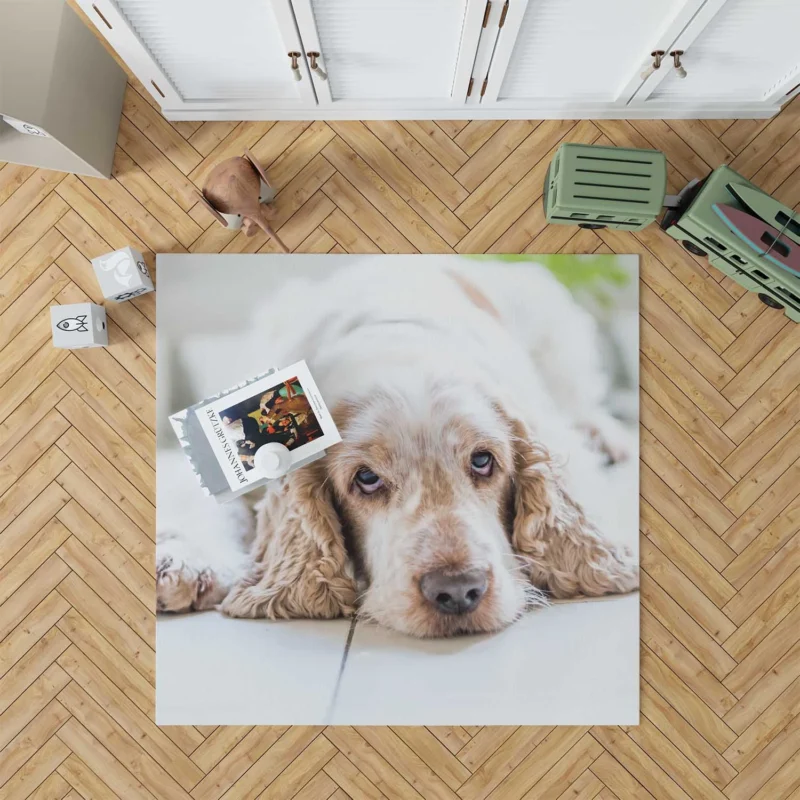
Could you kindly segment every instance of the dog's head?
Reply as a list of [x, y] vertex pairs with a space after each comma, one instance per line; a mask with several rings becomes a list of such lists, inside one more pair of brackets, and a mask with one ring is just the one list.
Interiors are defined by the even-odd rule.
[[516, 474], [514, 433], [507, 415], [487, 394], [470, 385], [451, 386], [435, 383], [417, 385], [414, 390], [377, 392], [362, 400], [341, 402], [335, 412], [344, 440], [326, 459], [327, 479], [348, 549], [363, 587], [359, 613], [384, 625], [418, 636], [441, 636], [459, 633], [498, 630], [515, 620], [533, 597], [533, 590], [512, 547]]
[[515, 621], [529, 605], [545, 603], [543, 589], [555, 596], [623, 590], [616, 558], [567, 493], [556, 465], [531, 429], [492, 391], [468, 381], [413, 382], [414, 388], [379, 390], [340, 401], [333, 410], [343, 441], [324, 458], [288, 475], [279, 487], [268, 491], [259, 511], [261, 530], [253, 574], [227, 597], [222, 609], [233, 616], [302, 617], [331, 618], [356, 612], [394, 630], [422, 637], [496, 631]]

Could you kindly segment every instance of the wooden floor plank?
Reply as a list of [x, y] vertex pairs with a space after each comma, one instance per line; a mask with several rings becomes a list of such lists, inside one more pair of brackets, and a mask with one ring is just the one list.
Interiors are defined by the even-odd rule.
[[146, 605], [151, 606], [155, 591], [155, 581], [150, 571], [153, 553], [151, 540], [142, 533], [138, 539], [133, 540], [117, 530], [110, 533], [92, 518], [76, 501], [72, 500], [58, 512], [57, 518], [71, 533], [93, 552], [100, 553], [103, 562], [111, 567], [114, 573], [125, 586]]
[[[59, 773], [84, 796], [87, 791], [97, 796], [106, 796], [109, 791], [120, 798], [133, 798], [137, 800], [157, 800], [74, 716], [59, 730], [58, 737], [73, 753], [64, 763], [69, 764], [68, 769]], [[97, 776], [102, 774], [102, 780]]]
[[9, 306], [44, 272], [63, 251], [68, 244], [62, 235], [55, 229], [51, 228], [17, 263], [13, 268], [0, 279], [0, 314], [4, 313]]
[[4, 359], [0, 363], [0, 386], [4, 387], [0, 399], [0, 420], [4, 420], [30, 396], [37, 386], [47, 379], [53, 371], [68, 355], [65, 351], [57, 351], [47, 339], [46, 331], [49, 321], [49, 309], [43, 309], [37, 317], [13, 340], [0, 353]]
[[36, 277], [20, 295], [0, 316], [0, 341], [10, 342], [42, 309], [48, 306], [70, 280], [56, 264], [52, 264], [40, 275]]
[[129, 84], [123, 101], [123, 113], [144, 135], [186, 175], [199, 164], [203, 157], [184, 139], [166, 119], [155, 110], [133, 86]]
[[201, 155], [206, 156], [236, 127], [236, 123], [232, 121], [208, 121], [201, 124], [199, 128], [190, 135], [187, 140]]
[[120, 121], [117, 145], [124, 152], [172, 198], [187, 213], [198, 201], [198, 189], [186, 175], [157, 147], [146, 137], [139, 130], [127, 117], [123, 116]]
[[106, 532], [113, 531], [113, 536], [125, 546], [128, 551], [147, 568], [149, 561], [152, 565], [146, 544], [139, 544], [144, 536], [148, 543], [153, 541], [152, 525], [146, 525], [144, 533], [130, 517], [105, 494], [73, 461], [70, 465], [59, 474], [57, 481], [69, 494]]
[[468, 195], [468, 191], [437, 161], [407, 132], [399, 122], [380, 120], [365, 122], [366, 127], [390, 149], [416, 176], [424, 185], [434, 187], [438, 197], [451, 210], [460, 204]]
[[155, 681], [155, 654], [152, 648], [145, 642], [74, 572], [70, 572], [58, 586], [59, 593], [93, 625], [114, 647], [120, 653], [153, 685]]
[[736, 589], [671, 525], [645, 500], [641, 502], [641, 532], [657, 545], [659, 549], [667, 555], [670, 563], [676, 566], [716, 605], [721, 608], [736, 595]]
[[156, 219], [170, 219], [169, 231], [184, 247], [188, 247], [203, 231], [200, 227], [164, 190], [121, 149], [117, 147], [112, 172], [113, 177]]
[[[658, 686], [661, 695], [668, 703], [675, 715], [681, 717], [696, 733], [707, 741], [718, 752], [729, 746], [736, 738], [736, 733], [732, 730], [718, 717], [716, 712], [686, 685], [678, 673], [679, 667], [674, 670], [652, 650], [645, 646], [642, 651], [642, 677], [651, 686]], [[727, 695], [732, 698], [727, 705], [733, 704], [733, 695]], [[657, 624], [655, 620], [648, 615], [647, 619]], [[698, 689], [702, 692], [705, 687], [698, 685]], [[668, 652], [664, 657], [671, 658]], [[654, 643], [655, 648], [659, 647], [658, 643]]]
[[642, 544], [640, 554], [642, 566], [649, 576], [668, 594], [680, 597], [680, 605], [682, 609], [690, 608], [692, 619], [700, 625], [717, 643], [721, 644], [736, 631], [736, 627], [726, 615], [675, 565], [667, 557], [655, 544], [645, 540]]
[[0, 167], [0, 206], [37, 170], [32, 166], [13, 164], [9, 164]]
[[50, 484], [30, 505], [5, 528], [0, 544], [0, 562], [3, 566], [0, 575], [3, 579], [3, 584], [0, 588], [0, 600], [7, 600], [31, 572], [35, 571], [52, 553], [56, 551], [66, 538], [64, 527], [52, 519], [68, 500], [68, 495], [56, 484]]
[[[800, 507], [800, 496], [798, 496], [777, 515], [762, 532], [757, 535], [739, 555], [726, 568], [725, 575], [733, 585], [743, 589], [744, 585], [764, 566], [781, 556], [785, 559], [787, 553], [783, 552], [784, 548], [794, 544], [795, 535], [798, 529], [796, 524]], [[747, 608], [745, 601], [748, 595], [752, 592], [754, 587], [749, 587], [748, 592], [740, 591], [736, 598], [732, 599], [726, 612], [736, 621], [737, 614], [732, 608], [742, 603], [742, 608]], [[768, 581], [759, 591], [767, 590], [767, 595], [776, 589], [776, 585]], [[781, 563], [789, 565], [791, 561], [782, 560]]]
[[3, 204], [0, 219], [0, 242], [40, 204], [63, 179], [63, 174], [56, 172], [42, 169], [36, 171], [15, 191], [11, 195]]
[[[533, 166], [549, 153], [561, 139], [576, 128], [573, 121], [544, 121], [535, 128], [512, 153], [488, 174], [471, 193], [470, 197], [456, 209], [456, 213], [465, 224], [473, 227], [488, 213], [523, 179]], [[584, 126], [587, 137], [597, 134], [596, 128]]]
[[[0, 262], [0, 275], [4, 275], [9, 270], [45, 235], [71, 207], [57, 194], [50, 193], [38, 206], [21, 221], [2, 242], [2, 248]], [[5, 204], [0, 209], [4, 214]]]
[[[104, 730], [110, 727], [116, 730], [122, 729], [137, 742], [139, 747], [132, 750], [126, 748], [125, 752], [135, 756], [132, 765], [137, 763], [136, 755], [148, 754], [162, 769], [153, 766], [153, 771], [161, 775], [165, 769], [179, 786], [188, 792], [202, 777], [203, 773], [159, 728], [126, 697], [88, 656], [73, 645], [59, 657], [59, 664], [73, 679], [74, 683], [80, 686], [83, 691], [95, 691], [88, 703], [97, 703], [105, 715], [93, 714]], [[106, 714], [118, 725], [118, 729], [105, 719]], [[121, 750], [113, 754], [120, 758]], [[87, 718], [79, 720], [86, 725]], [[175, 793], [185, 799], [184, 793]], [[60, 696], [71, 689], [67, 687]], [[79, 698], [83, 698], [83, 693], [77, 693]], [[164, 787], [169, 786], [168, 782], [164, 780]], [[74, 715], [76, 709], [70, 708]], [[109, 737], [103, 737], [107, 743]]]
[[208, 771], [203, 779], [192, 791], [192, 795], [195, 800], [218, 800], [242, 777], [253, 764], [257, 763], [280, 738], [287, 728], [269, 727], [254, 728], [239, 741], [229, 748], [222, 759]]
[[331, 125], [340, 137], [328, 144], [323, 153], [330, 163], [354, 184], [411, 241], [422, 251], [445, 252], [465, 233], [465, 227], [441, 201], [421, 184], [413, 174], [382, 142], [363, 126], [339, 123]]
[[0, 493], [4, 493], [31, 466], [48, 450], [50, 446], [66, 429], [64, 417], [53, 407], [69, 392], [69, 388], [56, 374], [51, 374], [43, 383], [38, 386], [2, 424], [0, 428], [3, 443], [0, 447]]
[[[128, 438], [128, 432], [122, 424], [118, 427], [108, 423], [73, 391], [58, 403], [57, 409], [103, 457], [113, 464], [116, 470], [153, 504], [155, 497], [155, 484], [152, 467], [152, 455], [146, 442], [137, 442]], [[82, 456], [86, 463], [101, 464], [95, 453], [84, 446]], [[146, 520], [150, 521], [151, 517], [147, 512], [146, 504], [142, 504], [142, 512]], [[138, 433], [142, 430], [128, 419], [128, 426]], [[72, 450], [78, 449], [77, 439], [72, 437]], [[112, 474], [109, 480], [112, 484], [116, 476]], [[138, 499], [134, 493], [132, 500], [134, 504]], [[103, 464], [97, 469], [105, 469]], [[123, 419], [128, 415], [120, 414]]]
[[401, 122], [402, 126], [440, 163], [452, 174], [456, 172], [470, 157], [433, 121], [419, 120], [415, 121], [407, 120]]
[[141, 753], [141, 740], [137, 740], [82, 688], [73, 680], [59, 695], [59, 701], [84, 728], [102, 742], [112, 756], [157, 797], [172, 800], [187, 800], [191, 797], [159, 763], [149, 755]]
[[150, 645], [154, 640], [154, 613], [146, 606], [106, 567], [75, 537], [71, 537], [58, 549], [58, 554], [66, 564], [100, 596], [104, 599], [109, 606], [136, 634]]
[[[0, 752], [0, 786], [6, 785], [4, 791], [9, 791], [9, 786], [7, 782], [14, 774], [28, 763], [32, 764], [37, 750], [42, 749], [57, 731], [69, 718], [69, 712], [55, 700], [51, 700]], [[61, 796], [67, 792], [67, 787]]]
[[[642, 640], [664, 664], [678, 676], [683, 684], [679, 689], [690, 696], [695, 695], [716, 715], [709, 720], [709, 726], [718, 728], [721, 739], [725, 739], [726, 726], [719, 718], [736, 706], [736, 698], [692, 653], [677, 640], [661, 622], [644, 608], [642, 614]], [[650, 681], [658, 688], [662, 688], [662, 681]], [[726, 746], [734, 739], [736, 735], [731, 735], [728, 739]]]

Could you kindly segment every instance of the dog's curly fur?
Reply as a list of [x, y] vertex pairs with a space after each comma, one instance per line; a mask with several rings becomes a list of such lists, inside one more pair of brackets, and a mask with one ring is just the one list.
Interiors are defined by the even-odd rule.
[[[500, 629], [514, 621], [527, 608], [553, 598], [626, 592], [638, 587], [638, 567], [631, 553], [607, 540], [578, 501], [587, 482], [599, 479], [604, 455], [621, 456], [628, 445], [622, 428], [601, 408], [606, 385], [597, 355], [593, 320], [545, 270], [531, 265], [520, 271], [495, 265], [481, 269], [455, 257], [440, 269], [387, 269], [380, 261], [343, 270], [317, 285], [291, 281], [256, 321], [258, 338], [269, 343], [273, 362], [286, 363], [306, 357], [344, 438], [325, 458], [272, 483], [256, 505], [256, 525], [226, 556], [204, 557], [186, 543], [192, 532], [158, 533], [158, 609], [181, 612], [216, 606], [232, 617], [329, 618], [357, 613], [412, 636], [439, 636]], [[457, 573], [475, 569], [486, 575], [486, 595], [470, 614], [443, 614], [422, 596], [420, 578], [434, 570]], [[368, 494], [360, 490], [356, 476], [363, 467], [381, 476], [381, 490]], [[476, 475], [469, 460], [476, 452], [491, 454], [492, 466], [486, 474]]]
[[329, 489], [324, 486], [323, 467], [317, 462], [293, 474], [276, 492], [268, 494], [257, 512], [258, 537], [251, 551], [252, 565], [249, 572], [227, 595], [221, 606], [223, 612], [234, 617], [301, 618], [333, 618], [354, 613], [356, 602], [356, 590], [343, 540], [340, 522], [332, 506]]
[[521, 423], [515, 423], [519, 484], [516, 499], [512, 543], [517, 552], [528, 559], [528, 574], [533, 584], [559, 599], [580, 595], [593, 596], [630, 591], [638, 585], [638, 569], [629, 551], [606, 540], [565, 489], [557, 466], [544, 448], [534, 442]]

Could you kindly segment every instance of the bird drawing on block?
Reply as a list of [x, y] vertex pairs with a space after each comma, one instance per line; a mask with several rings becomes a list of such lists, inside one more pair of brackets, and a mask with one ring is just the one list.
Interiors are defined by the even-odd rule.
[[[213, 169], [206, 180], [201, 196], [203, 202], [215, 218], [226, 227], [234, 229], [241, 226], [247, 236], [253, 236], [259, 227], [274, 240], [282, 252], [290, 252], [271, 226], [270, 221], [275, 215], [275, 209], [266, 203], [272, 199], [272, 191], [265, 172], [247, 149], [245, 155], [225, 159]], [[266, 192], [261, 191], [266, 186]]]

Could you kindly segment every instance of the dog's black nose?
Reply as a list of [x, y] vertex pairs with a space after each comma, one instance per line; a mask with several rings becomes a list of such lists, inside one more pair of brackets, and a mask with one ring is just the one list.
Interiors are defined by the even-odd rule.
[[420, 588], [423, 595], [437, 611], [447, 614], [465, 614], [474, 610], [480, 603], [488, 587], [488, 573], [483, 570], [476, 569], [456, 574], [447, 574], [441, 571], [432, 571], [423, 575], [420, 581]]

